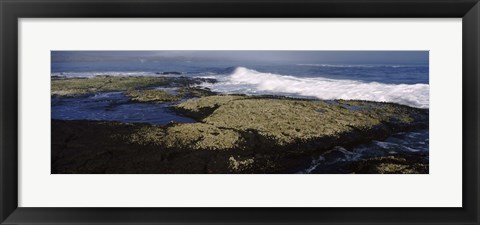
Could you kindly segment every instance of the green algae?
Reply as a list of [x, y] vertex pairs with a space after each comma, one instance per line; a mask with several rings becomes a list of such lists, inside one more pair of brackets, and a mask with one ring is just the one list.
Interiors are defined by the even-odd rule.
[[149, 145], [162, 146], [165, 135], [165, 130], [161, 127], [149, 126], [151, 127], [142, 127], [138, 129], [133, 130], [129, 135], [125, 137], [125, 139], [128, 143], [142, 145]]
[[98, 122], [98, 124], [105, 126], [109, 126], [116, 131], [109, 136], [112, 140], [121, 141], [125, 143], [138, 145], [145, 146], [149, 145], [156, 146], [163, 146], [165, 134], [165, 130], [163, 126], [138, 123], [127, 124], [129, 123], [108, 122], [104, 122]]
[[189, 100], [177, 105], [176, 108], [179, 109], [194, 112], [199, 112], [205, 109], [209, 109], [216, 108], [227, 103], [231, 101], [248, 98], [244, 96], [230, 95], [216, 95], [214, 96], [210, 96], [197, 99], [195, 99]]
[[398, 155], [394, 156], [389, 156], [377, 157], [363, 160], [353, 163], [351, 169], [356, 173], [381, 174], [426, 174], [429, 170], [427, 162], [423, 162], [418, 156]]
[[51, 94], [61, 96], [73, 96], [97, 92], [102, 92], [125, 91], [133, 89], [155, 86], [167, 85], [173, 81], [167, 77], [145, 77], [105, 76], [96, 76], [98, 77], [86, 78], [55, 79], [51, 83]]
[[152, 90], [131, 90], [126, 92], [126, 94], [132, 101], [141, 102], [168, 102], [177, 101], [181, 99], [181, 96], [175, 95], [176, 94], [171, 94], [164, 90], [158, 90], [154, 89]]
[[231, 156], [228, 160], [228, 166], [230, 171], [234, 173], [239, 173], [243, 172], [248, 171], [253, 168], [253, 164], [254, 164], [255, 160], [254, 158], [240, 159], [236, 159], [235, 157]]
[[112, 135], [112, 138], [122, 140], [130, 144], [134, 144], [144, 146], [150, 145], [164, 147], [170, 149], [174, 149], [182, 151], [189, 150], [224, 150], [238, 148], [240, 143], [241, 137], [237, 132], [229, 130], [221, 129], [215, 127], [207, 124], [197, 123], [193, 123], [191, 124], [174, 124], [168, 127], [152, 125], [136, 127], [132, 126], [131, 131], [125, 134], [116, 134]]
[[184, 98], [201, 97], [215, 95], [211, 91], [197, 87], [180, 87], [173, 91], [169, 91], [160, 89], [142, 90], [130, 90], [125, 93], [132, 101], [143, 102], [167, 102], [178, 101]]
[[218, 107], [208, 116], [203, 119], [202, 122], [218, 127], [226, 128], [241, 131], [255, 130], [261, 135], [272, 139], [280, 145], [285, 145], [300, 141], [305, 141], [325, 137], [337, 137], [342, 134], [350, 132], [353, 130], [367, 130], [383, 124], [388, 121], [393, 117], [402, 118], [402, 122], [408, 123], [412, 120], [410, 116], [413, 110], [395, 106], [385, 105], [383, 106], [389, 110], [378, 110], [378, 107], [365, 108], [361, 111], [347, 109], [339, 105], [334, 104], [330, 104], [324, 101], [311, 101], [280, 99], [250, 99], [239, 96], [215, 96], [212, 98], [202, 98], [197, 100], [193, 100], [179, 105], [180, 108], [194, 112], [200, 111], [204, 108], [211, 108]]
[[174, 108], [177, 112], [184, 114], [195, 119], [200, 120], [208, 116], [215, 110], [220, 106], [227, 103], [231, 101], [248, 98], [246, 96], [228, 95], [213, 95], [215, 96], [210, 96], [194, 99], [188, 100], [182, 103], [176, 105]]
[[239, 146], [241, 137], [239, 133], [231, 130], [223, 129], [211, 125], [200, 123], [193, 123], [189, 124], [178, 124], [170, 127], [166, 130], [165, 145], [168, 148], [188, 149], [199, 150], [226, 150], [240, 147]]

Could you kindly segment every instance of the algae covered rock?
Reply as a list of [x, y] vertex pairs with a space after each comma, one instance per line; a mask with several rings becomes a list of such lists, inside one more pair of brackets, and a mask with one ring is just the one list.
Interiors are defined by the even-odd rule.
[[239, 173], [247, 171], [253, 168], [253, 167], [255, 160], [254, 158], [240, 159], [235, 158], [234, 156], [230, 156], [228, 159], [229, 164], [229, 168], [232, 172]]
[[229, 95], [214, 95], [216, 96], [211, 96], [194, 99], [186, 101], [175, 106], [175, 110], [182, 113], [186, 115], [197, 119], [201, 119], [209, 115], [220, 106], [234, 100], [244, 99], [248, 97], [243, 96]]
[[[177, 105], [177, 109], [188, 112], [185, 114], [203, 118], [202, 122], [218, 127], [232, 129], [246, 134], [253, 132], [272, 141], [279, 146], [284, 146], [297, 143], [303, 143], [324, 138], [343, 140], [347, 141], [346, 136], [354, 141], [358, 139], [371, 139], [371, 135], [382, 136], [396, 130], [411, 126], [416, 126], [420, 123], [426, 126], [428, 115], [428, 111], [393, 104], [353, 101], [347, 101], [357, 108], [351, 108], [343, 102], [315, 101], [292, 99], [249, 98], [244, 96], [219, 95], [192, 100]], [[358, 134], [358, 137], [353, 137], [353, 134]]]
[[213, 95], [215, 94], [210, 91], [202, 88], [196, 87], [180, 87], [172, 90], [160, 89], [136, 90], [130, 90], [126, 92], [126, 95], [131, 98], [132, 101], [143, 102], [167, 102], [178, 101], [184, 98], [201, 97]]
[[368, 159], [362, 160], [354, 163], [350, 166], [352, 171], [355, 173], [374, 174], [425, 174], [429, 172], [428, 162], [425, 162], [422, 158], [415, 155], [399, 155], [395, 156], [389, 156], [379, 157]]
[[122, 91], [144, 89], [151, 87], [157, 87], [161, 86], [166, 87], [178, 87], [182, 88], [180, 95], [185, 96], [189, 95], [193, 97], [199, 97], [211, 94], [208, 90], [192, 86], [207, 82], [212, 83], [216, 82], [216, 79], [180, 77], [166, 77], [162, 76], [160, 77], [138, 76], [95, 76], [97, 77], [85, 78], [70, 78], [62, 77], [61, 79], [57, 77], [52, 77], [51, 84], [51, 95], [64, 96], [74, 96], [91, 93], [100, 92], [105, 92]]
[[86, 78], [53, 79], [51, 85], [51, 95], [68, 96], [73, 96], [97, 92], [103, 92], [124, 91], [132, 89], [156, 86], [167, 85], [172, 82], [171, 78], [165, 77], [137, 77], [115, 76], [96, 76], [98, 77]]
[[226, 150], [236, 148], [238, 149], [241, 138], [239, 133], [231, 130], [223, 129], [211, 125], [200, 123], [192, 123], [190, 124], [178, 124], [167, 129], [165, 140], [165, 146], [168, 148], [174, 148], [184, 150], [192, 149], [197, 150]]
[[177, 95], [169, 93], [165, 90], [158, 90], [154, 89], [152, 90], [135, 90], [127, 91], [126, 95], [131, 98], [132, 101], [143, 102], [168, 102], [177, 101], [181, 99], [181, 97]]
[[[218, 133], [231, 132], [235, 134], [234, 145], [227, 145], [232, 150], [241, 150], [247, 155], [241, 156], [233, 156], [228, 158], [230, 172], [248, 173], [253, 171], [271, 173], [282, 171], [287, 171], [303, 166], [306, 157], [324, 152], [336, 146], [353, 146], [373, 140], [381, 140], [394, 133], [428, 127], [428, 110], [413, 108], [396, 104], [361, 101], [328, 101], [262, 97], [255, 97], [224, 95], [218, 95], [191, 100], [177, 105], [176, 109], [180, 112], [199, 119], [201, 123], [191, 124], [183, 131], [181, 146], [187, 149], [202, 149], [197, 146], [199, 141], [208, 140], [208, 143], [216, 143], [207, 148], [214, 148], [215, 144], [228, 140], [219, 135], [199, 135], [205, 133], [205, 129], [219, 129]], [[393, 170], [395, 166], [391, 165], [382, 170]], [[180, 137], [169, 132], [173, 137]]]
[[[159, 126], [152, 125], [150, 126], [142, 126], [138, 128], [134, 129], [132, 129], [129, 133], [122, 136], [116, 136], [122, 138], [123, 138], [124, 141], [131, 144], [136, 144], [146, 146], [144, 145], [163, 146], [165, 137], [165, 130], [164, 128]], [[112, 137], [116, 137], [115, 135]]]
[[[113, 122], [91, 121], [52, 121], [52, 171], [59, 173], [123, 173], [128, 170], [143, 173], [291, 173], [309, 165], [313, 157], [317, 157], [337, 146], [354, 146], [374, 140], [381, 140], [397, 132], [428, 128], [428, 110], [388, 103], [340, 100], [336, 101], [308, 100], [264, 96], [214, 95], [184, 101], [172, 108], [178, 112], [196, 118], [198, 122], [181, 124], [173, 123], [163, 126], [147, 124], [126, 124]], [[421, 161], [422, 157], [397, 155], [393, 157], [380, 157], [361, 160], [348, 165], [348, 172], [363, 173], [428, 173], [428, 162]], [[168, 101], [184, 94], [177, 88], [175, 94], [162, 90], [129, 90], [129, 96], [137, 101]]]

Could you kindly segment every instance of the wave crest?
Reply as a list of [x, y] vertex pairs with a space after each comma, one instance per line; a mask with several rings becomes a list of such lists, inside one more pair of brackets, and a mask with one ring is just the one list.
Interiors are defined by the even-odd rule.
[[343, 80], [329, 79], [320, 77], [314, 78], [302, 78], [285, 75], [267, 73], [263, 73], [243, 67], [237, 67], [230, 75], [225, 77], [223, 81], [213, 85], [210, 88], [215, 91], [229, 93], [262, 94], [276, 94], [281, 93], [295, 96], [310, 97], [321, 99], [367, 100], [372, 101], [397, 103], [420, 108], [429, 108], [429, 84], [387, 84], [375, 82], [364, 82], [352, 80]]

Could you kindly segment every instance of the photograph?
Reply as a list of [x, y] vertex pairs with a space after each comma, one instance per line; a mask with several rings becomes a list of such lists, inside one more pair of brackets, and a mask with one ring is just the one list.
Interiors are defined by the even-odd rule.
[[307, 174], [429, 174], [429, 51], [385, 51], [258, 50], [193, 50], [103, 51], [51, 50], [51, 87], [51, 174], [294, 174], [300, 176]]
[[119, 224], [263, 225], [284, 224], [301, 225], [418, 224], [480, 225], [480, 175], [480, 0], [376, 0], [372, 1], [352, 0], [185, 1], [147, 0], [96, 1], [88, 0], [0, 0], [0, 105], [0, 224]]

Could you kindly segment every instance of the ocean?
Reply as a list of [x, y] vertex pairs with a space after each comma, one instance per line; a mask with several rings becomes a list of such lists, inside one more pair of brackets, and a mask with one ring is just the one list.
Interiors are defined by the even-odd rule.
[[[249, 61], [190, 61], [186, 60], [146, 61], [140, 59], [136, 61], [126, 61], [52, 62], [51, 69], [51, 76], [73, 77], [91, 77], [99, 75], [122, 76], [179, 76], [213, 78], [219, 82], [199, 84], [216, 92], [255, 95], [279, 95], [300, 98], [332, 100], [337, 99], [346, 99], [365, 100], [396, 103], [418, 108], [429, 108], [429, 66], [425, 64], [315, 64], [298, 62], [294, 63], [260, 63]], [[170, 104], [133, 103], [120, 92], [111, 92], [68, 98], [52, 97], [52, 119], [75, 120], [110, 120], [130, 123], [135, 122], [158, 124], [166, 124], [172, 122], [190, 123], [195, 120], [176, 114], [169, 110]], [[372, 157], [385, 156], [399, 153], [406, 154], [420, 154], [428, 162], [429, 131], [427, 129], [393, 135], [385, 140], [380, 140], [347, 149], [340, 147], [313, 159], [311, 165], [300, 170], [299, 173], [341, 173], [339, 164]], [[167, 75], [161, 75], [165, 72], [171, 73]]]
[[379, 64], [309, 64], [301, 63], [281, 64], [271, 63], [237, 62], [228, 61], [224, 62], [212, 61], [201, 62], [183, 61], [153, 62], [143, 62], [139, 60], [134, 62], [54, 62], [51, 67], [52, 75], [72, 77], [89, 77], [99, 75], [157, 76], [163, 72], [180, 72], [182, 76], [216, 78], [219, 82], [212, 85], [203, 85], [215, 91], [225, 93], [236, 93], [258, 95], [264, 94], [281, 95], [305, 98], [332, 99], [355, 99], [397, 103], [420, 108], [428, 108], [429, 102], [429, 66], [422, 64], [401, 65]]

